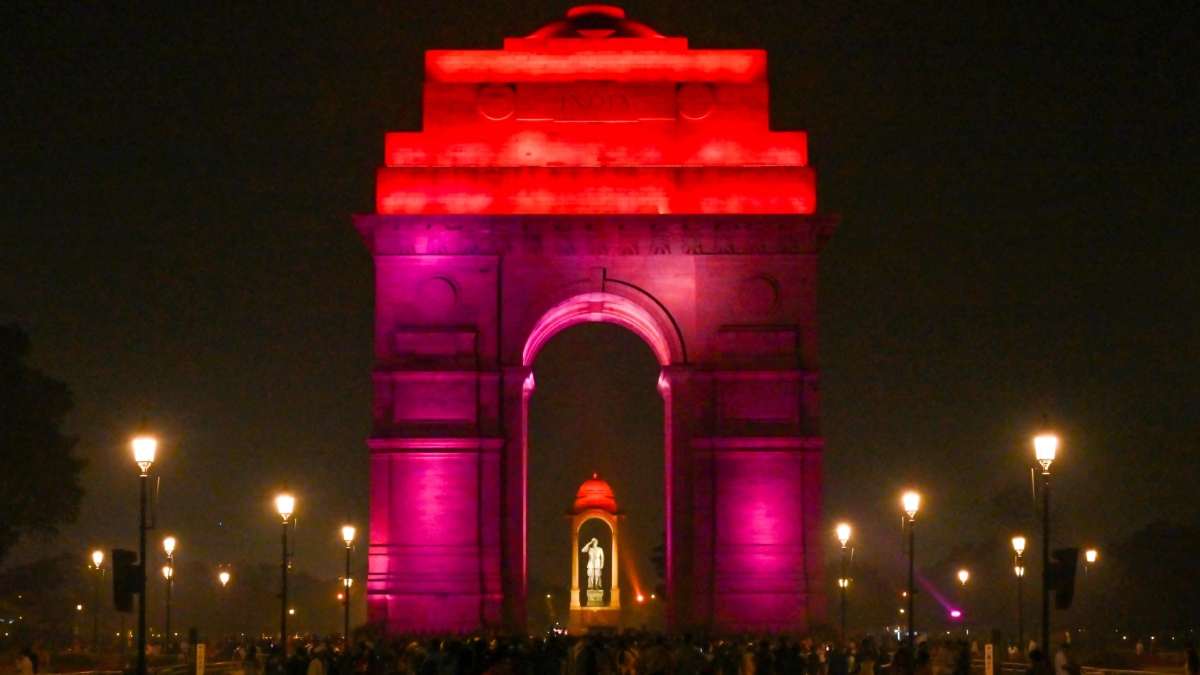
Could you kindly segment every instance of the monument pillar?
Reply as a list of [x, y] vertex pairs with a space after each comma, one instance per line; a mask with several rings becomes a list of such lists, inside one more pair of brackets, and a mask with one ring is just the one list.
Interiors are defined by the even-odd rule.
[[503, 454], [503, 480], [499, 513], [503, 514], [501, 537], [501, 561], [503, 585], [503, 625], [510, 633], [523, 634], [526, 625], [527, 583], [527, 524], [528, 408], [528, 402], [536, 386], [532, 368], [525, 366], [505, 366], [502, 371], [503, 420], [506, 435]]

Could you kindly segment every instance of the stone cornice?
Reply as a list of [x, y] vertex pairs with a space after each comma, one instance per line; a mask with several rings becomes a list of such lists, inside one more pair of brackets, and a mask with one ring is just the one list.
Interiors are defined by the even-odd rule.
[[355, 216], [355, 224], [374, 255], [542, 255], [554, 256], [697, 255], [818, 255], [838, 225], [838, 217], [819, 215], [715, 215], [703, 214], [570, 216], [554, 215], [481, 216], [465, 215], [386, 215], [370, 214]]

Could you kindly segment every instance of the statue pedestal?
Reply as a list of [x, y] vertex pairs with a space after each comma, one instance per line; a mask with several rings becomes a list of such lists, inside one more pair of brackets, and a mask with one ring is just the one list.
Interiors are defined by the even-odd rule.
[[604, 590], [587, 590], [587, 601], [586, 605], [589, 607], [599, 608], [604, 606]]
[[620, 627], [621, 611], [619, 607], [571, 607], [568, 622], [568, 632], [575, 635], [582, 634], [596, 630], [608, 632]]

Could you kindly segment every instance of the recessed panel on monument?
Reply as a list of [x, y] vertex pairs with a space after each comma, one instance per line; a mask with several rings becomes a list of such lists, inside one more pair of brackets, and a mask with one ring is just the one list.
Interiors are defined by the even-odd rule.
[[[537, 393], [537, 351], [559, 331], [576, 323], [602, 321], [626, 327], [647, 342], [662, 366], [658, 387], [665, 400], [664, 436], [668, 622], [677, 629], [800, 630], [824, 614], [821, 508], [822, 452], [816, 342], [816, 261], [837, 220], [816, 214], [816, 189], [804, 132], [769, 130], [766, 54], [758, 50], [692, 49], [686, 38], [664, 36], [613, 7], [588, 4], [496, 49], [431, 51], [426, 54], [423, 129], [388, 133], [376, 182], [376, 212], [355, 219], [376, 264], [376, 317], [368, 616], [391, 633], [525, 629], [528, 403]], [[588, 590], [587, 564], [617, 563], [616, 515], [579, 521], [573, 602], [586, 609], [590, 592], [609, 608], [619, 602], [615, 573]], [[634, 550], [650, 550], [659, 542], [637, 542]]]

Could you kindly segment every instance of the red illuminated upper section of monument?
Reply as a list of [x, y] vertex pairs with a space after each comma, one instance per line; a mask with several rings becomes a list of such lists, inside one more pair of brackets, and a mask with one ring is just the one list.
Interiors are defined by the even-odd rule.
[[758, 50], [690, 50], [685, 38], [664, 37], [613, 7], [593, 5], [574, 8], [564, 20], [551, 23], [526, 38], [506, 38], [503, 50], [448, 50], [427, 52], [423, 132], [389, 133], [377, 189], [377, 207], [380, 214], [437, 214], [812, 213], [815, 209], [815, 177], [808, 165], [806, 135], [802, 132], [771, 132], [769, 127], [765, 53]]

